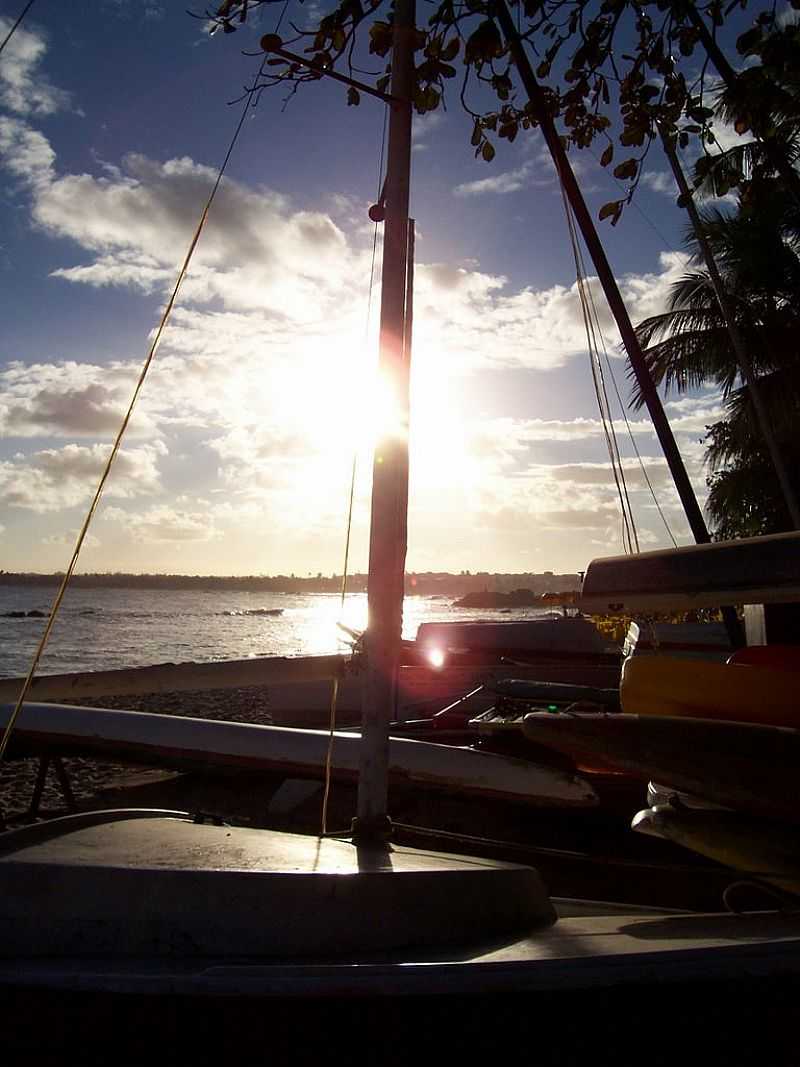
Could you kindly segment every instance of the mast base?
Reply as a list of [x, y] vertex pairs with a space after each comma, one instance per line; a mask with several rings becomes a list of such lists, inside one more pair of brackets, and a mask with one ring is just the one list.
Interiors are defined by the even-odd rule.
[[351, 824], [351, 834], [354, 845], [377, 845], [384, 844], [391, 840], [393, 829], [391, 818], [387, 815], [369, 818], [356, 816]]

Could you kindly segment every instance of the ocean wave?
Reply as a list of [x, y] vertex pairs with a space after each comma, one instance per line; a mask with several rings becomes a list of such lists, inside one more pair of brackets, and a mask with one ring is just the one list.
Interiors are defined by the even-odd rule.
[[255, 609], [231, 610], [216, 613], [216, 614], [228, 617], [259, 616], [278, 616], [283, 614], [284, 608], [253, 608]]

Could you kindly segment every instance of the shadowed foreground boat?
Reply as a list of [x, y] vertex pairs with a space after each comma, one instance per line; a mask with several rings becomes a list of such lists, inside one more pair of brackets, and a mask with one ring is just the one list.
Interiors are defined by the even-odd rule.
[[591, 713], [531, 713], [525, 716], [523, 727], [527, 738], [583, 761], [598, 760], [605, 764], [670, 786], [676, 790], [699, 796], [718, 804], [795, 823], [800, 822], [800, 808], [797, 802], [797, 768], [800, 763], [800, 731], [779, 727], [679, 717]]
[[[449, 1050], [481, 1055], [529, 1048], [537, 1063], [569, 1063], [592, 1047], [599, 1062], [653, 1062], [711, 1047], [743, 1064], [759, 1053], [781, 1063], [791, 998], [800, 987], [800, 930], [794, 917], [775, 914], [712, 916], [586, 902], [554, 901], [559, 921], [534, 871], [527, 868], [391, 847], [362, 850], [349, 843], [196, 823], [178, 812], [91, 812], [3, 835], [0, 874], [3, 880], [0, 1017], [6, 1022], [6, 1048], [63, 1051], [65, 1042], [79, 1042], [84, 1056], [115, 1044], [115, 1061], [159, 1054], [164, 1040], [179, 1040], [182, 1050], [260, 1052], [278, 1063], [370, 1043], [370, 1062], [393, 1063], [432, 1059], [445, 1039]], [[39, 919], [47, 914], [49, 935], [43, 938]], [[326, 907], [309, 908], [309, 892]], [[35, 1023], [46, 1016], [45, 1033]]]
[[631, 826], [637, 832], [668, 840], [730, 867], [744, 878], [748, 877], [771, 884], [790, 894], [800, 894], [800, 844], [796, 827], [770, 820], [742, 816], [739, 812], [724, 810], [706, 810], [669, 804], [655, 806], [637, 813]]

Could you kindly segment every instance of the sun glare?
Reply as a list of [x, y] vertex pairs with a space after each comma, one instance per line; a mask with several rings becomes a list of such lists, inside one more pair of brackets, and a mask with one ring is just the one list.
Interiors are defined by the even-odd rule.
[[[315, 359], [301, 360], [288, 371], [294, 381], [294, 395], [302, 395], [302, 401], [296, 412], [297, 428], [305, 434], [312, 445], [328, 453], [372, 452], [379, 440], [407, 433], [407, 424], [403, 418], [401, 405], [393, 386], [376, 368], [374, 352], [364, 352], [364, 346], [343, 341], [333, 348], [324, 364]], [[284, 390], [291, 395], [292, 386]]]
[[474, 487], [470, 425], [465, 423], [457, 390], [437, 349], [425, 345], [424, 330], [420, 330], [412, 368], [410, 420], [405, 420], [394, 386], [377, 372], [377, 341], [367, 345], [351, 336], [308, 338], [286, 359], [272, 363], [269, 382], [260, 395], [241, 390], [241, 408], [251, 422], [262, 408], [264, 421], [270, 421], [286, 434], [287, 447], [302, 457], [304, 491], [294, 503], [291, 489], [282, 505], [286, 511], [306, 512], [308, 490], [313, 487], [318, 515], [327, 507], [333, 513], [340, 509], [343, 492], [346, 496], [353, 459], [357, 457], [358, 481], [355, 500], [366, 499], [376, 446], [388, 437], [408, 437], [413, 504], [423, 502], [427, 508], [446, 499], [464, 507]]

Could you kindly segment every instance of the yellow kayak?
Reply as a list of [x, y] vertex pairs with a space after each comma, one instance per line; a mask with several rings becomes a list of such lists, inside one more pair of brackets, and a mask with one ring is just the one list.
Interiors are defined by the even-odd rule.
[[726, 664], [653, 655], [631, 657], [624, 661], [620, 686], [621, 710], [627, 714], [703, 718], [800, 728], [800, 687], [797, 673], [748, 664]]
[[766, 882], [792, 894], [800, 894], [800, 841], [796, 828], [768, 820], [748, 817], [732, 811], [675, 809], [669, 806], [656, 806], [640, 812], [633, 818], [632, 827], [635, 831], [672, 841], [729, 867], [741, 874]]

